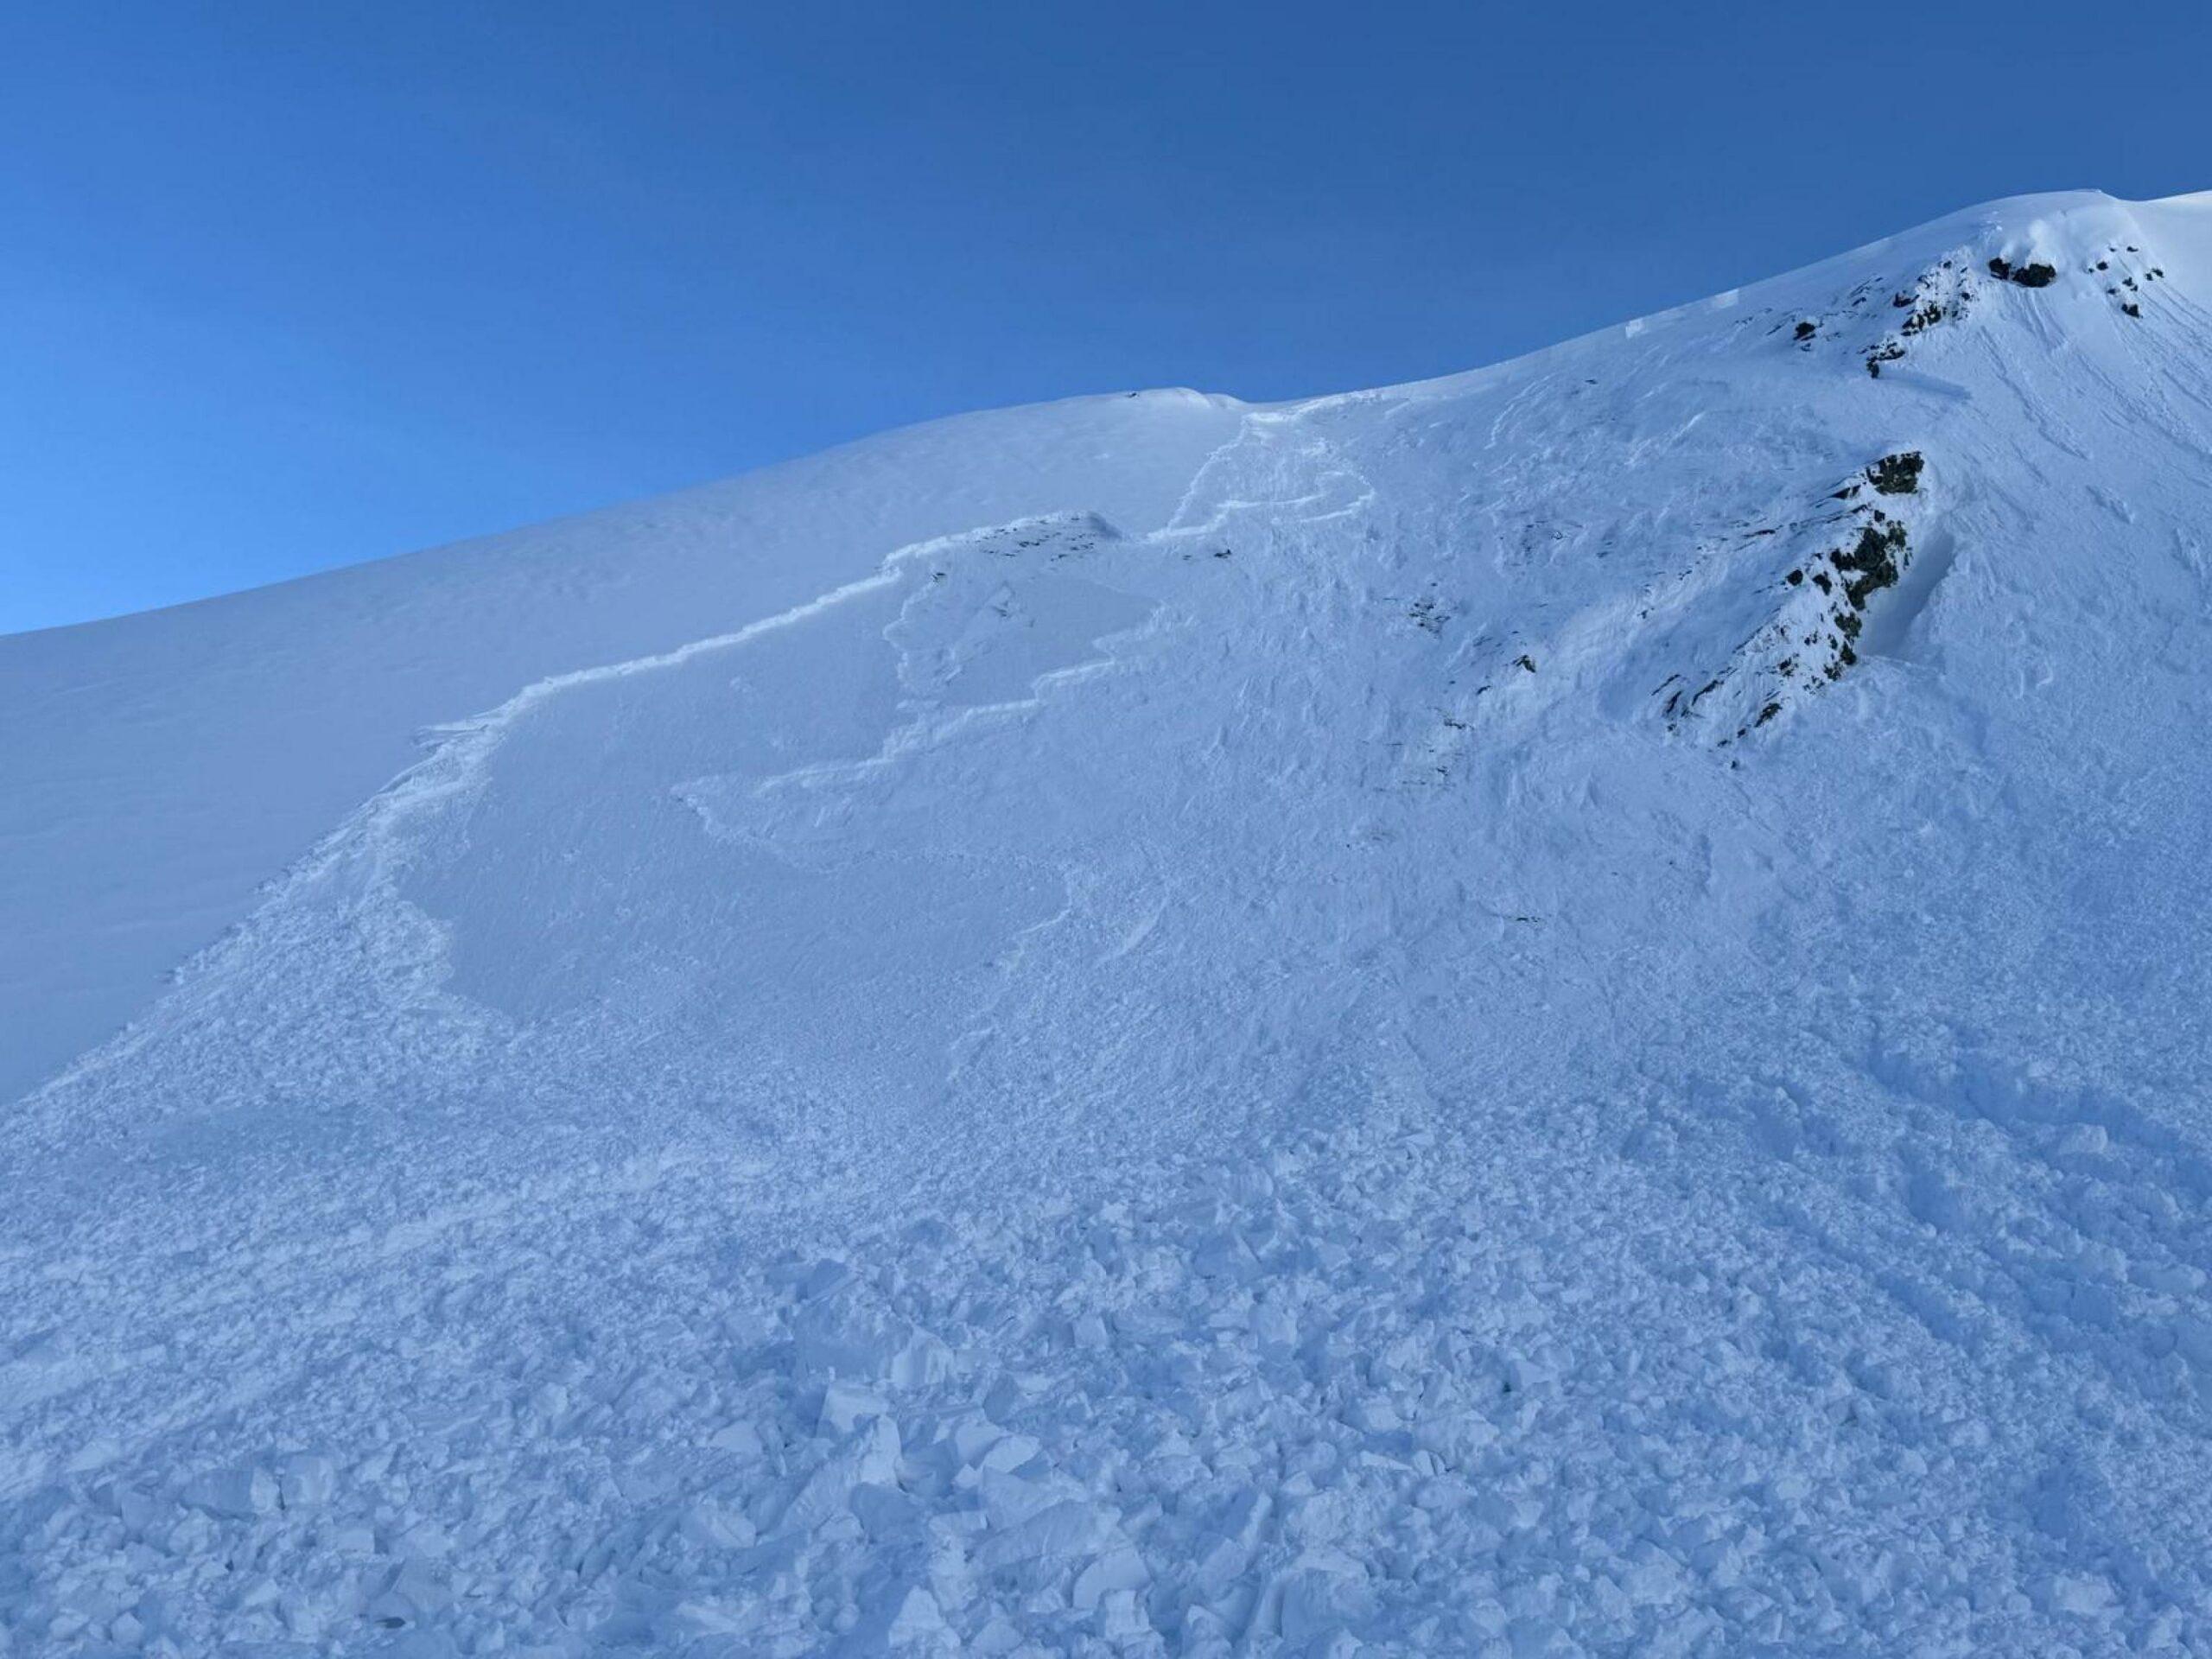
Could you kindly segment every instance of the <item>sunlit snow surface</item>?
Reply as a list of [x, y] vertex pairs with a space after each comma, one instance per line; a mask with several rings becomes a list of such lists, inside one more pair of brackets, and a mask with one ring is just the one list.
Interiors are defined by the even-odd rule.
[[[32, 1092], [0, 1122], [0, 1652], [2021, 1654], [2212, 1650], [2212, 199], [2133, 206], [2082, 194], [1999, 203], [1766, 284], [1465, 377], [1270, 409], [1179, 393], [1084, 401], [929, 427], [667, 504], [124, 623], [0, 641], [10, 780], [4, 1061]], [[232, 923], [162, 993], [151, 976]]]

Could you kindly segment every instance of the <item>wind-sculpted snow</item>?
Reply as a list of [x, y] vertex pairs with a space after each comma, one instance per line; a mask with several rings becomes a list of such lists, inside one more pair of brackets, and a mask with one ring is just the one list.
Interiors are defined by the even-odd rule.
[[916, 534], [682, 640], [531, 678], [359, 807], [136, 1027], [10, 1110], [0, 1243], [0, 1651], [1344, 1654], [2122, 1653], [2212, 1650], [2212, 907], [2209, 207], [2065, 197], [1998, 205], [1707, 304], [1452, 380], [1244, 412], [1211, 442], [1097, 456], [1101, 488]]

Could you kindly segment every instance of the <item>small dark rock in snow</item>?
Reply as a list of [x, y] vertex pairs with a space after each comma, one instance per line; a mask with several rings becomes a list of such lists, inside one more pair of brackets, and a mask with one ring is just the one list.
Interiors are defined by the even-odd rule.
[[2002, 257], [1993, 257], [1987, 264], [1992, 275], [2021, 287], [2037, 289], [2048, 286], [2055, 281], [2057, 274], [2056, 268], [2047, 263], [2033, 262], [2014, 266]]
[[1884, 457], [1867, 469], [1867, 477], [1878, 493], [1889, 495], [1916, 493], [1918, 480], [1924, 463], [1918, 452], [1904, 452]]

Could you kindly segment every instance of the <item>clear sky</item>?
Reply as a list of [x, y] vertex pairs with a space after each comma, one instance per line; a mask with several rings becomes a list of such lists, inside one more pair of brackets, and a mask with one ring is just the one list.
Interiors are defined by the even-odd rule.
[[838, 3], [162, 3], [16, 7], [0, 26], [0, 632], [181, 601], [677, 487], [936, 414], [1095, 391], [1180, 383], [1260, 399], [1389, 382], [1465, 368], [1801, 264], [1982, 199], [2093, 186], [2134, 198], [2212, 188], [2212, 6], [1661, 4]]

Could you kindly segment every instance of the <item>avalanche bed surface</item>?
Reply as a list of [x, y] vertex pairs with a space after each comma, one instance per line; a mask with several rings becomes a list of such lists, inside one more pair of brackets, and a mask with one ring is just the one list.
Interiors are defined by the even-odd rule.
[[1097, 398], [938, 423], [668, 501], [146, 617], [0, 641], [0, 1654], [1893, 1655], [2212, 1653], [2212, 195], [2129, 204], [2090, 193], [1994, 203], [1801, 271], [1470, 375], [1274, 407], [1182, 391]]

